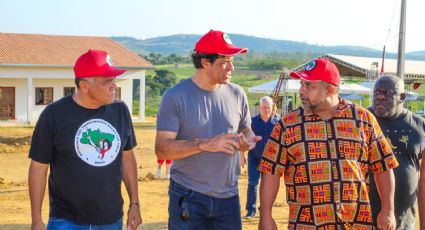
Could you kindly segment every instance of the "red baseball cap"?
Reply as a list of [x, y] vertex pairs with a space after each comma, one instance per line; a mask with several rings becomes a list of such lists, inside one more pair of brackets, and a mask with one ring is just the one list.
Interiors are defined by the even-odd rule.
[[296, 71], [290, 73], [290, 76], [296, 79], [302, 79], [306, 81], [311, 81], [313, 82], [318, 81], [322, 81], [327, 82], [336, 86], [339, 86], [341, 81], [340, 75], [338, 69], [334, 63], [327, 59], [323, 58], [318, 58], [306, 64], [304, 71], [300, 72]]
[[196, 53], [211, 54], [218, 54], [226, 56], [232, 56], [241, 53], [245, 53], [249, 50], [246, 48], [242, 48], [234, 46], [228, 35], [220, 31], [211, 30], [198, 40], [197, 44], [196, 42], [195, 49]]
[[108, 53], [104, 51], [98, 50], [89, 50], [89, 51], [81, 55], [77, 60], [74, 66], [74, 73], [76, 78], [97, 77], [111, 77], [118, 76], [122, 74], [128, 70], [115, 68], [112, 64], [112, 60]]

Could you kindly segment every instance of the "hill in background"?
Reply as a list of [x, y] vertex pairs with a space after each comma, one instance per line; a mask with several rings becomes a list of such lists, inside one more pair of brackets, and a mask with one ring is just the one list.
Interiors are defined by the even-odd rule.
[[[376, 57], [382, 57], [382, 51], [370, 48], [358, 46], [326, 46], [309, 44], [304, 42], [291, 41], [287, 40], [278, 40], [238, 34], [230, 34], [232, 41], [242, 47], [247, 47], [250, 51], [254, 51], [260, 53], [270, 53], [274, 52], [281, 53], [311, 53], [322, 54], [329, 53], [333, 54], [357, 56]], [[167, 54], [174, 54], [189, 55], [195, 44], [202, 35], [186, 34], [177, 34], [173, 35], [153, 38], [143, 40], [130, 37], [112, 37], [113, 40], [140, 54], [154, 53]], [[425, 50], [423, 51], [417, 51], [406, 53], [406, 59], [415, 60], [425, 60]], [[386, 52], [386, 58], [396, 58], [396, 53], [390, 53]]]

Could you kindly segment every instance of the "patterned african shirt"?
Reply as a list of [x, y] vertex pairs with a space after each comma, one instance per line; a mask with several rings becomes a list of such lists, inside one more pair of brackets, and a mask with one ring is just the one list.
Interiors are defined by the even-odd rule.
[[370, 168], [373, 173], [379, 173], [397, 167], [398, 163], [374, 116], [366, 109], [340, 98], [340, 104], [330, 120], [322, 120], [317, 114], [304, 114], [304, 110], [300, 108], [288, 114], [280, 121], [275, 126], [266, 145], [259, 168], [261, 172], [275, 175], [284, 176], [289, 212], [288, 229], [341, 229], [343, 223], [348, 224], [354, 229], [372, 229], [372, 217], [368, 194], [368, 173]]

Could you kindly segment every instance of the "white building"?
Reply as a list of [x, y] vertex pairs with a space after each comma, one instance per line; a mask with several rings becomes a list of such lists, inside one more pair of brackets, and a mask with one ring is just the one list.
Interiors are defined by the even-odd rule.
[[113, 61], [114, 66], [129, 70], [117, 79], [117, 97], [126, 103], [132, 112], [133, 92], [133, 79], [140, 79], [140, 97], [139, 116], [140, 120], [144, 120], [145, 88], [145, 70], [154, 66], [135, 53], [106, 37], [68, 36], [0, 33], [0, 124], [15, 123], [35, 123], [41, 112], [48, 104], [61, 98], [75, 91], [73, 66], [78, 57], [90, 49], [103, 50], [109, 53]]

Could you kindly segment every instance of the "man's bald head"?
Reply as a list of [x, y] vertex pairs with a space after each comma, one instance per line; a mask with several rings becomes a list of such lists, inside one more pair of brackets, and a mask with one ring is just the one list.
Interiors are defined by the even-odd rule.
[[401, 113], [403, 109], [403, 103], [405, 99], [404, 81], [397, 76], [391, 75], [388, 75], [379, 77], [374, 86], [373, 97], [373, 109], [375, 114], [379, 117], [383, 118], [394, 119], [398, 117]]
[[404, 93], [405, 91], [405, 85], [403, 79], [400, 78], [400, 77], [393, 75], [385, 75], [380, 77], [379, 77], [375, 84], [375, 86], [376, 88], [376, 85], [380, 85], [385, 82], [386, 83], [393, 85], [393, 88], [391, 88], [397, 90], [401, 93]]

